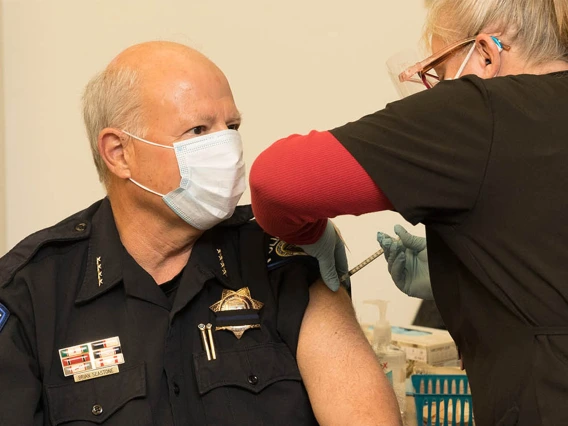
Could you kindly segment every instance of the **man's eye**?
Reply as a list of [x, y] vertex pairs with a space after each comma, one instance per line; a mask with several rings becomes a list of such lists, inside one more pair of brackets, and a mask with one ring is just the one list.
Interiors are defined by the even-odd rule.
[[230, 124], [229, 126], [228, 124], [228, 129], [234, 130], [238, 130], [240, 126], [240, 124]]
[[187, 133], [191, 133], [197, 135], [201, 134], [205, 131], [205, 127], [203, 126], [198, 126], [189, 130]]

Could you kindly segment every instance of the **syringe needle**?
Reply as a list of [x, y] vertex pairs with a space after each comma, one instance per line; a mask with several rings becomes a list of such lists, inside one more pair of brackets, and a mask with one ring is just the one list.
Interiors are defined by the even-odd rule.
[[[350, 270], [340, 278], [340, 282], [345, 282], [349, 277], [357, 272], [366, 266], [379, 257], [384, 253], [384, 251], [381, 247], [379, 250], [359, 264]], [[399, 241], [399, 238], [393, 238], [393, 241]]]
[[346, 281], [349, 277], [357, 272], [366, 266], [379, 257], [385, 252], [382, 248], [376, 252], [372, 255], [356, 266], [343, 275], [340, 280], [342, 282]]

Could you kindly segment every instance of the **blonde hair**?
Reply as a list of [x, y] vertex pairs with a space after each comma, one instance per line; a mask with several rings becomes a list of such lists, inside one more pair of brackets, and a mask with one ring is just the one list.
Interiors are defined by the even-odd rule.
[[433, 36], [439, 36], [446, 44], [462, 38], [475, 36], [482, 32], [493, 34], [501, 34], [504, 42], [511, 45], [513, 49], [517, 50], [526, 61], [533, 65], [559, 60], [568, 61], [568, 0], [429, 0], [427, 4], [428, 14], [424, 32], [424, 39], [428, 45]]
[[84, 91], [82, 99], [83, 107], [83, 117], [94, 161], [100, 180], [104, 185], [108, 186], [109, 171], [98, 150], [98, 137], [101, 130], [110, 127], [128, 131], [139, 136], [144, 137], [145, 130], [142, 125], [141, 100], [138, 74], [135, 70], [125, 67], [109, 67], [91, 79]]

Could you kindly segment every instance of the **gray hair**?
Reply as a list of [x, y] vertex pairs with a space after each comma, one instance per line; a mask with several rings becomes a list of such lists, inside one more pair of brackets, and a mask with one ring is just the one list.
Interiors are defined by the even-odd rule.
[[122, 130], [126, 130], [143, 138], [145, 132], [142, 121], [142, 109], [138, 74], [135, 70], [125, 67], [109, 67], [91, 79], [84, 91], [82, 99], [83, 109], [83, 116], [94, 161], [100, 180], [106, 187], [109, 182], [109, 171], [98, 150], [98, 138], [101, 131], [106, 128], [114, 128]]
[[529, 63], [535, 65], [558, 60], [568, 61], [568, 2], [564, 0], [430, 0], [427, 5], [428, 9], [428, 16], [424, 32], [424, 39], [428, 43], [434, 35], [439, 37], [447, 43], [463, 38], [475, 36], [481, 32], [496, 33], [503, 33], [505, 43], [510, 44], [520, 52], [522, 57]]

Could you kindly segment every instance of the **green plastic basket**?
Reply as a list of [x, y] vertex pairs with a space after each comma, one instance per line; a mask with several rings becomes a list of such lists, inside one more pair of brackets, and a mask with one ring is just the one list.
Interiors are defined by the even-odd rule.
[[467, 375], [414, 375], [411, 377], [414, 390], [414, 397], [416, 409], [417, 426], [474, 426], [471, 395], [468, 382]]

